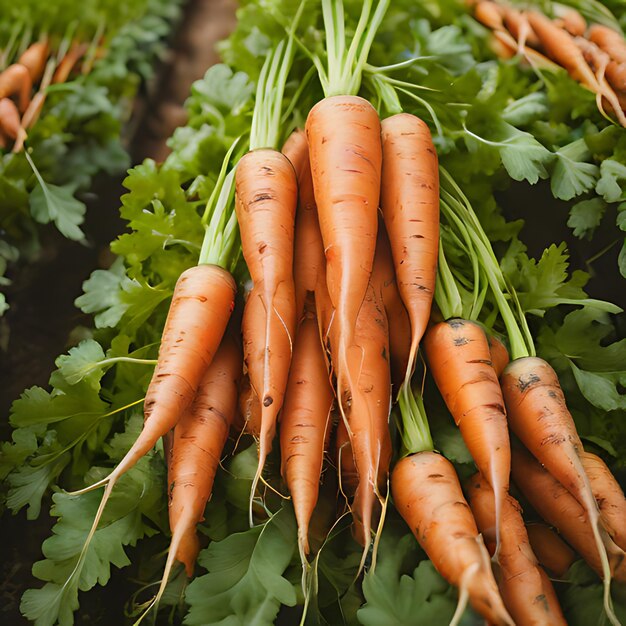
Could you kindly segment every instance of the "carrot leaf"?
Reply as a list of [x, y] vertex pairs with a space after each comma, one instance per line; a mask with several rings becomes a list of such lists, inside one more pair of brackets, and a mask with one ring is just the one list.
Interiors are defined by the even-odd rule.
[[295, 586], [283, 576], [296, 551], [296, 526], [292, 508], [286, 505], [266, 522], [242, 532], [232, 534], [223, 540], [211, 543], [207, 549], [201, 552], [197, 562], [209, 572], [195, 579], [189, 586], [186, 593], [186, 601], [191, 606], [184, 622], [190, 626], [207, 626], [220, 624], [227, 619], [234, 626], [255, 623], [273, 623], [281, 605], [294, 606], [297, 599]]

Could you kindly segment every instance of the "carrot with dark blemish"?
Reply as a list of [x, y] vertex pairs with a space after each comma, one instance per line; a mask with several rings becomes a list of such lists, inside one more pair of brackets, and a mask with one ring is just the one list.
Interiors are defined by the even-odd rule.
[[502, 525], [502, 507], [508, 491], [510, 470], [510, 445], [503, 397], [491, 357], [489, 342], [484, 330], [478, 324], [460, 319], [452, 319], [428, 328], [423, 344], [428, 365], [439, 390], [479, 470], [494, 490], [497, 537], [499, 538]]
[[254, 285], [245, 304], [242, 325], [244, 359], [252, 389], [261, 402], [258, 466], [251, 487], [249, 515], [251, 526], [253, 522], [253, 498], [275, 434], [278, 415], [282, 407], [287, 384], [297, 320], [293, 274], [294, 222], [298, 197], [296, 173], [290, 160], [275, 148], [278, 144], [283, 93], [293, 56], [293, 41], [282, 41], [268, 54], [258, 81], [250, 140], [250, 151], [239, 160], [235, 176], [236, 212], [241, 238], [241, 249]]

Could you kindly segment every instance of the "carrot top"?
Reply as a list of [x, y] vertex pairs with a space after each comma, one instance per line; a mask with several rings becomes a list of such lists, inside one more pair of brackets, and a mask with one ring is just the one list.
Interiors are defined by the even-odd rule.
[[379, 0], [372, 15], [374, 0], [364, 0], [360, 16], [349, 46], [347, 44], [343, 0], [321, 0], [326, 40], [326, 65], [318, 55], [313, 55], [312, 59], [318, 72], [324, 93], [326, 97], [341, 95], [357, 95], [361, 85], [362, 76], [374, 38], [388, 8], [391, 0]]

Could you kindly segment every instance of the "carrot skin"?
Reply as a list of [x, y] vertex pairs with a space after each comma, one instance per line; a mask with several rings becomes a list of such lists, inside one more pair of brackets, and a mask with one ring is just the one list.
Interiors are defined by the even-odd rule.
[[392, 449], [389, 428], [389, 417], [391, 405], [391, 387], [389, 357], [388, 327], [383, 304], [372, 285], [370, 285], [357, 320], [355, 332], [355, 346], [350, 350], [348, 363], [351, 371], [358, 373], [346, 413], [351, 445], [359, 480], [352, 507], [355, 524], [355, 537], [365, 548], [369, 545], [371, 528], [377, 514], [377, 501], [382, 502], [385, 494]]
[[488, 337], [489, 347], [491, 358], [496, 375], [499, 378], [510, 361], [509, 353], [505, 345], [494, 335], [489, 335]]
[[391, 372], [392, 383], [395, 389], [399, 388], [404, 379], [409, 362], [411, 345], [411, 323], [399, 291], [395, 272], [390, 244], [384, 224], [379, 224], [377, 244], [371, 280], [372, 284], [383, 303], [388, 323]]
[[32, 83], [36, 83], [40, 81], [44, 71], [49, 52], [49, 46], [47, 40], [32, 43], [22, 54], [18, 59], [18, 63], [26, 67], [29, 71]]
[[411, 455], [398, 461], [392, 473], [391, 485], [395, 506], [438, 571], [450, 584], [467, 589], [472, 607], [492, 624], [510, 625], [514, 623], [504, 605], [491, 571], [489, 556], [476, 526], [474, 518], [462, 492], [456, 473], [452, 464], [439, 454], [427, 451]]
[[531, 546], [538, 560], [548, 573], [558, 578], [562, 578], [568, 570], [577, 557], [574, 551], [561, 539], [559, 535], [545, 524], [537, 523], [527, 524], [527, 532]]
[[8, 98], [2, 98], [0, 101], [0, 128], [3, 132], [5, 136], [15, 141], [19, 135], [21, 122], [19, 112], [14, 102]]
[[237, 389], [242, 367], [241, 348], [230, 334], [226, 334], [213, 360], [201, 380], [195, 398], [174, 429], [174, 438], [168, 475], [169, 493], [169, 520], [173, 539], [179, 532], [182, 536], [175, 552], [175, 559], [184, 564], [188, 576], [192, 576], [199, 545], [195, 525], [202, 520], [205, 507], [210, 496], [222, 452], [237, 406]]
[[87, 51], [89, 46], [85, 43], [74, 42], [67, 53], [60, 62], [55, 71], [52, 80], [52, 84], [63, 83], [67, 81], [72, 71], [81, 58]]
[[367, 290], [374, 257], [378, 219], [377, 215], [380, 191], [382, 152], [380, 133], [380, 121], [376, 111], [368, 101], [356, 96], [333, 96], [323, 99], [314, 106], [307, 117], [306, 126], [314, 191], [327, 264], [327, 283], [330, 300], [336, 312], [338, 328], [338, 387], [342, 386], [340, 381], [350, 375], [347, 369], [347, 351], [353, 344], [356, 321]]
[[431, 326], [425, 335], [423, 345], [430, 369], [443, 398], [481, 474], [487, 479], [495, 494], [498, 525], [501, 521], [501, 507], [507, 495], [509, 485], [510, 465], [510, 443], [503, 397], [492, 361], [487, 337], [483, 329], [475, 323], [458, 319], [454, 319]]
[[525, 14], [511, 7], [506, 7], [504, 18], [504, 23], [507, 29], [520, 45], [529, 45], [535, 48], [539, 47], [540, 43], [538, 38], [532, 29]]
[[[554, 589], [544, 570], [539, 566], [532, 550], [521, 513], [521, 506], [509, 495], [504, 502], [502, 514], [503, 518], [497, 582], [506, 607], [517, 624], [526, 624], [534, 626], [567, 626]], [[484, 479], [478, 473], [468, 481], [466, 492], [478, 529], [491, 553], [495, 552], [495, 515], [493, 491]]]
[[[515, 483], [536, 511], [547, 523], [556, 528], [567, 541], [600, 576], [602, 576], [602, 568], [589, 517], [583, 506], [575, 498], [550, 472], [543, 468], [528, 452], [515, 448], [512, 452], [512, 475]], [[624, 553], [620, 548], [611, 542], [609, 537], [607, 551], [612, 573], [615, 580], [626, 581], [626, 561]]]
[[109, 480], [114, 481], [129, 469], [153, 447], [158, 439], [174, 427], [193, 400], [201, 379], [212, 360], [220, 344], [234, 305], [236, 286], [232, 276], [221, 267], [212, 265], [198, 265], [183, 272], [177, 282], [162, 336], [158, 359], [144, 402], [144, 424], [142, 432], [126, 455], [110, 475]]
[[330, 381], [317, 321], [314, 314], [306, 314], [298, 329], [280, 425], [281, 473], [291, 493], [298, 526], [298, 538], [303, 554], [309, 554], [308, 530], [313, 511], [317, 503], [323, 460], [330, 431], [330, 417], [334, 395]]
[[24, 66], [20, 64], [12, 64], [0, 74], [0, 99], [12, 96], [17, 94], [18, 100], [18, 108], [21, 114], [26, 110], [31, 100], [32, 82], [28, 69]]
[[300, 320], [303, 313], [307, 292], [314, 292], [318, 284], [319, 275], [325, 265], [324, 251], [317, 213], [310, 166], [308, 143], [304, 131], [298, 130], [293, 132], [283, 147], [283, 154], [288, 157], [294, 167], [298, 183], [298, 205], [295, 222], [294, 261], [294, 274], [296, 309], [296, 319]]
[[261, 473], [275, 433], [277, 416], [282, 406], [287, 382], [296, 323], [295, 291], [293, 277], [294, 222], [297, 202], [297, 181], [293, 166], [282, 153], [269, 149], [260, 149], [248, 153], [240, 160], [236, 172], [236, 213], [240, 228], [243, 253], [254, 285], [245, 306], [242, 327], [244, 347], [244, 359], [252, 387], [261, 402], [261, 430], [259, 440], [259, 464], [253, 486], [253, 490]]
[[474, 10], [474, 18], [489, 29], [493, 30], [503, 29], [503, 23], [504, 9], [496, 3], [488, 0], [482, 0], [475, 5]]
[[536, 11], [528, 11], [527, 14], [530, 25], [536, 34], [547, 56], [555, 61], [565, 68], [571, 76], [594, 91], [597, 91], [597, 81], [593, 73], [585, 61], [581, 52], [576, 45], [572, 37], [569, 33], [555, 25], [550, 19]]
[[383, 159], [381, 193], [381, 207], [392, 251], [399, 291], [408, 312], [411, 324], [411, 348], [409, 358], [409, 366], [412, 371], [418, 347], [428, 324], [435, 287], [439, 240], [439, 180], [437, 155], [428, 126], [420, 119], [410, 114], [402, 113], [386, 119], [382, 122]]
[[581, 453], [582, 463], [590, 482], [593, 494], [598, 504], [602, 520], [607, 531], [615, 543], [622, 549], [626, 551], [626, 499], [620, 485], [602, 459], [594, 454], [585, 451]]
[[615, 61], [620, 64], [626, 63], [626, 43], [621, 35], [616, 31], [606, 26], [598, 24], [594, 24], [589, 28], [588, 39], [603, 50]]
[[347, 499], [353, 498], [356, 492], [358, 485], [358, 475], [350, 442], [350, 438], [345, 424], [343, 420], [339, 419], [336, 430], [335, 447], [336, 463], [338, 475], [340, 479], [340, 489]]

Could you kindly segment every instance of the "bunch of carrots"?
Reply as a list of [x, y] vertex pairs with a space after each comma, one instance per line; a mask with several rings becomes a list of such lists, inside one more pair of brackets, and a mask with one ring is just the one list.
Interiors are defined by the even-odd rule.
[[[328, 39], [325, 59], [313, 58], [326, 96], [309, 111], [304, 130], [295, 130], [279, 150], [283, 93], [293, 57], [293, 36], [270, 53], [260, 75], [248, 150], [228, 172], [237, 144], [228, 154], [205, 216], [206, 234], [198, 265], [185, 271], [177, 282], [161, 341], [157, 365], [144, 400], [144, 429], [122, 461], [105, 479], [87, 489], [105, 485], [105, 492], [87, 543], [91, 540], [115, 482], [163, 437], [168, 436], [169, 513], [172, 538], [161, 588], [147, 610], [157, 604], [176, 560], [192, 574], [199, 547], [195, 524], [201, 521], [230, 428], [243, 430], [258, 439], [258, 465], [250, 497], [250, 523], [255, 524], [253, 504], [266, 459], [280, 429], [281, 472], [293, 502], [305, 583], [310, 550], [309, 526], [318, 497], [324, 457], [334, 448], [338, 476], [353, 515], [354, 537], [363, 545], [362, 567], [375, 565], [377, 541], [390, 497], [441, 575], [461, 591], [456, 624], [467, 601], [492, 624], [565, 624], [549, 575], [561, 575], [574, 554], [548, 526], [525, 526], [519, 503], [510, 495], [510, 477], [541, 516], [604, 578], [606, 615], [616, 624], [610, 597], [610, 579], [626, 580], [626, 498], [601, 459], [584, 451], [553, 369], [536, 356], [521, 313], [511, 309], [512, 298], [490, 244], [468, 201], [439, 164], [428, 126], [412, 114], [401, 113], [382, 120], [370, 102], [359, 96], [361, 73], [389, 0], [365, 2], [355, 37], [349, 45], [336, 1], [321, 1]], [[435, 450], [420, 390], [411, 387], [419, 349], [479, 471], [462, 487], [453, 465]], [[476, 275], [476, 293], [492, 292], [507, 333], [512, 354], [478, 322], [481, 298], [466, 312], [445, 255], [446, 240], [440, 236], [440, 215], [470, 252]], [[241, 307], [232, 270], [238, 258], [237, 237], [253, 285]], [[389, 414], [397, 400], [403, 449], [389, 477], [393, 453]]]
[[46, 98], [46, 91], [49, 86], [66, 82], [86, 54], [90, 46], [75, 40], [68, 47], [67, 42], [62, 41], [57, 50], [52, 50], [49, 38], [43, 35], [41, 39], [31, 44], [9, 65], [0, 74], [0, 149], [7, 149], [12, 146], [13, 152], [19, 152], [23, 147], [27, 134], [27, 130], [32, 127], [39, 117]]
[[506, 3], [489, 0], [480, 0], [474, 4], [474, 18], [493, 31], [493, 48], [500, 55], [510, 59], [518, 53], [537, 69], [549, 69], [557, 65], [563, 67], [571, 77], [596, 94], [598, 108], [602, 113], [607, 108], [622, 126], [626, 126], [626, 41], [622, 33], [602, 24], [588, 24], [584, 17], [574, 8], [555, 4], [556, 16], [551, 19], [536, 9], [520, 10]]

